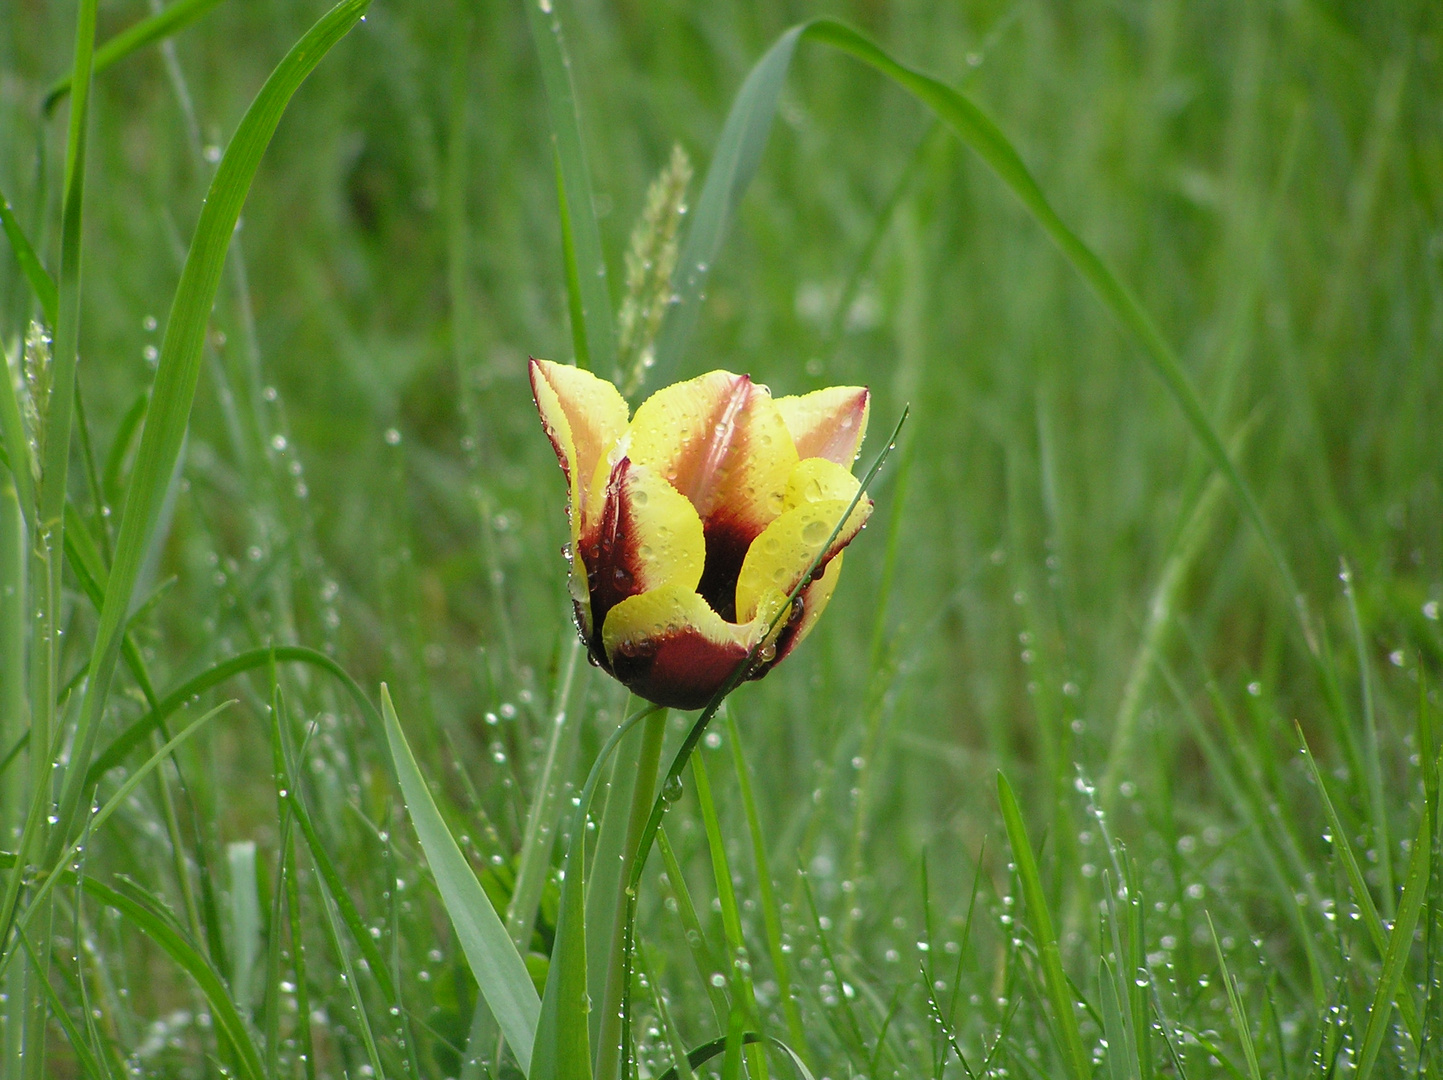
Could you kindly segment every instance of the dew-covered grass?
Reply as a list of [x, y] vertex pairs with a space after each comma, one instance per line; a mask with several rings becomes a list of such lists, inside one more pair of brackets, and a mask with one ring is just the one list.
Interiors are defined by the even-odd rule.
[[[18, 391], [0, 402], [0, 964], [0, 1076], [516, 1077], [519, 1071], [442, 898], [449, 888], [388, 744], [381, 682], [439, 816], [541, 990], [557, 944], [566, 852], [585, 841], [589, 1018], [573, 1008], [562, 1027], [629, 1034], [630, 1060], [597, 1058], [597, 1077], [656, 1076], [718, 1039], [707, 1069], [729, 1078], [1443, 1076], [1443, 853], [1437, 816], [1443, 668], [1443, 21], [1435, 4], [960, 3], [823, 5], [410, 2], [378, 0], [299, 86], [258, 166], [214, 292], [172, 306], [206, 195], [261, 84], [326, 9], [316, 3], [174, 1], [191, 23], [110, 63], [104, 43], [162, 9], [137, 0], [0, 5], [0, 188], [40, 264], [30, 271], [0, 242], [0, 334]], [[750, 373], [781, 396], [839, 383], [870, 386], [873, 420], [859, 475], [911, 406], [831, 605], [812, 637], [775, 672], [734, 692], [701, 737], [640, 875], [630, 981], [619, 965], [632, 841], [695, 714], [655, 714], [625, 735], [579, 833], [573, 803], [607, 737], [640, 708], [577, 647], [566, 580], [565, 488], [532, 403], [525, 358], [577, 356], [646, 389], [718, 366]], [[1059, 217], [1137, 299], [1162, 346], [1149, 345], [990, 164], [897, 85], [817, 38], [799, 43], [758, 169], [691, 299], [669, 306], [663, 265], [687, 239], [728, 112], [748, 73], [787, 26], [827, 13], [978, 104], [1016, 149]], [[152, 383], [186, 356], [166, 331], [191, 320], [194, 404], [143, 433]], [[46, 99], [76, 61], [77, 9], [98, 19], [88, 124], [71, 123], [72, 94]], [[36, 548], [36, 508], [64, 506], [66, 558]], [[580, 138], [551, 137], [566, 120], [542, 71], [570, 76]], [[1161, 371], [1160, 346], [1201, 403], [1191, 419]], [[664, 320], [695, 310], [695, 335], [674, 355]], [[91, 649], [112, 635], [109, 693], [96, 689]], [[53, 377], [78, 340], [74, 408]], [[67, 181], [67, 145], [84, 135], [83, 189]], [[591, 184], [595, 230], [578, 202], [577, 175]], [[175, 439], [178, 468], [142, 447]], [[128, 564], [134, 587], [105, 600]]]

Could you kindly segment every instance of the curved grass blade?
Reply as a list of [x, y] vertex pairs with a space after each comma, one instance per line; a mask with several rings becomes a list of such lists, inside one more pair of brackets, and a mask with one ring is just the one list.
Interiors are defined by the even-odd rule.
[[[260, 161], [293, 94], [331, 48], [360, 20], [370, 0], [342, 0], [311, 28], [276, 67], [248, 109], [223, 156], [206, 197], [168, 317], [148, 413], [127, 492], [119, 537], [90, 661], [87, 686], [73, 742], [72, 766], [66, 774], [51, 848], [58, 850], [73, 828], [120, 647], [126, 612], [184, 438], [199, 373], [205, 332], [232, 234]], [[66, 385], [57, 367], [57, 391]]]
[[728, 114], [678, 265], [675, 287], [678, 303], [664, 326], [657, 344], [658, 378], [669, 382], [694, 329], [705, 281], [734, 211], [757, 168], [792, 55], [801, 39], [829, 45], [873, 67], [922, 102], [1003, 181], [1119, 322], [1140, 343], [1149, 362], [1164, 383], [1215, 466], [1226, 479], [1275, 568], [1313, 657], [1320, 654], [1292, 569], [1267, 524], [1251, 488], [1239, 472], [1177, 356], [1134, 295], [1060, 218], [1006, 136], [969, 98], [941, 82], [902, 65], [862, 34], [834, 20], [816, 19], [787, 29], [749, 73]]
[[[650, 808], [665, 734], [667, 710], [657, 708], [647, 716], [634, 759], [620, 758], [612, 771], [613, 799], [618, 792], [617, 773], [624, 768], [629, 774], [629, 799], [614, 804], [627, 810], [616, 875], [606, 895], [599, 888], [587, 916], [600, 912], [605, 945], [597, 958], [597, 972], [588, 974], [587, 987], [595, 986], [595, 974], [604, 979], [595, 1042], [595, 1073], [598, 1080], [614, 1080], [625, 1050], [621, 1041], [621, 1016], [626, 1010], [632, 983], [625, 955], [626, 917], [630, 905], [625, 886]], [[599, 840], [592, 862], [595, 867], [607, 854]], [[598, 873], [598, 883], [605, 879]]]
[[4, 193], [0, 191], [0, 224], [10, 244], [16, 259], [41, 306], [42, 313], [47, 322], [53, 326], [58, 318], [58, 293], [56, 284], [42, 264], [14, 215], [13, 208]]
[[572, 328], [577, 365], [610, 374], [616, 365], [615, 331], [606, 271], [570, 70], [558, 10], [561, 0], [523, 0], [542, 71], [557, 168], [558, 197], [566, 259], [566, 274], [572, 314]]
[[[749, 965], [743, 966], [741, 960], [747, 953], [733, 878], [703, 756], [694, 755], [690, 763], [708, 844], [728, 955], [726, 975], [733, 988], [731, 1025], [747, 1024], [762, 1027]], [[746, 1052], [748, 1073], [757, 1080], [768, 1080], [764, 1053], [749, 1048]], [[739, 1054], [735, 1068], [740, 1072], [741, 1065]]]
[[334, 660], [322, 652], [300, 646], [275, 646], [249, 650], [217, 664], [183, 683], [160, 700], [153, 709], [125, 728], [93, 761], [86, 779], [87, 789], [97, 783], [106, 771], [120, 764], [156, 727], [198, 695], [241, 673], [270, 665], [271, 661], [304, 663], [324, 671], [338, 679], [365, 716], [378, 738], [384, 730], [380, 714], [353, 678]]
[[[766, 1043], [782, 1051], [791, 1063], [797, 1075], [802, 1080], [814, 1080], [813, 1076], [805, 1064], [793, 1049], [780, 1040], [770, 1037], [765, 1037], [755, 1032], [747, 1031], [741, 1035], [742, 1044]], [[725, 1036], [704, 1044], [687, 1053], [687, 1063], [693, 1070], [725, 1052], [728, 1040]], [[678, 1080], [678, 1069], [674, 1066], [659, 1075], [656, 1080]]]
[[1057, 1035], [1063, 1057], [1073, 1080], [1088, 1080], [1091, 1074], [1074, 1010], [1074, 1000], [1061, 964], [1060, 951], [1034, 855], [1022, 816], [1011, 787], [1004, 774], [999, 771], [997, 779], [998, 797], [1027, 907], [1028, 921], [1037, 944], [1046, 990], [1055, 1019]]
[[385, 683], [381, 688], [382, 712], [387, 740], [410, 818], [425, 852], [444, 903], [476, 981], [525, 1075], [531, 1075], [532, 1044], [535, 1038], [541, 1005], [526, 966], [490, 901], [441, 816], [403, 734]]
[[[820, 20], [806, 25], [807, 38], [839, 49], [877, 69], [926, 105], [967, 145], [974, 150], [1010, 189], [1119, 322], [1140, 342], [1153, 368], [1162, 379], [1213, 463], [1224, 474], [1275, 566], [1289, 600], [1299, 606], [1302, 600], [1292, 570], [1267, 524], [1251, 488], [1240, 473], [1174, 351], [1130, 290], [1117, 279], [1103, 261], [1060, 219], [1018, 153], [997, 125], [966, 97], [941, 82], [902, 65], [856, 31], [832, 20]], [[1310, 647], [1315, 649], [1310, 628], [1300, 609], [1297, 613]]]
[[[140, 49], [165, 39], [196, 22], [221, 0], [177, 0], [166, 8], [138, 22], [111, 38], [94, 52], [92, 74], [97, 75]], [[61, 99], [71, 91], [71, 78], [67, 76], [56, 81], [47, 92], [42, 107], [44, 112], [49, 113]]]

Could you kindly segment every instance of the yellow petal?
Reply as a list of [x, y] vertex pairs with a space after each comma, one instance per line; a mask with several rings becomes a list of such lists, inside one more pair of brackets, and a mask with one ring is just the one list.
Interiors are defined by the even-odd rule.
[[588, 504], [587, 494], [593, 475], [626, 429], [629, 410], [624, 398], [611, 383], [577, 367], [532, 358], [529, 369], [530, 380], [541, 419], [569, 483], [573, 526], [573, 540], [597, 508]]
[[633, 596], [614, 606], [606, 617], [602, 636], [608, 662], [615, 676], [637, 694], [660, 705], [682, 709], [702, 708], [745, 658], [751, 646], [754, 627], [739, 627], [726, 622], [694, 590], [672, 584]]
[[830, 387], [804, 395], [779, 398], [774, 402], [793, 439], [800, 458], [821, 457], [848, 468], [855, 459], [865, 434], [869, 415], [870, 399], [869, 391], [862, 387]]
[[758, 532], [781, 511], [786, 480], [798, 459], [793, 442], [767, 388], [753, 383], [748, 376], [716, 371], [657, 391], [639, 407], [627, 433], [624, 449], [634, 462], [656, 469], [693, 503], [704, 522], [725, 517]]
[[828, 546], [828, 540], [846, 512], [859, 487], [858, 481], [842, 467], [819, 457], [800, 462], [789, 479], [785, 496], [788, 508], [755, 539], [747, 553], [737, 581], [735, 601], [739, 622], [757, 619], [769, 622], [786, 603], [786, 598], [818, 554], [822, 553], [821, 567], [843, 549], [860, 530], [870, 515], [872, 504], [864, 495]]

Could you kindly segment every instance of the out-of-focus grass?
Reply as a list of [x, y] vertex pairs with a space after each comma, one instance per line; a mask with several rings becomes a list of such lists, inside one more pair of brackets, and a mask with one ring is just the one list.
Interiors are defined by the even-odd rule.
[[[707, 756], [720, 856], [690, 795], [667, 824], [684, 883], [648, 883], [642, 899], [645, 966], [667, 995], [669, 1022], [637, 1026], [647, 1058], [669, 1065], [668, 1030], [693, 1046], [726, 1032], [667, 897], [689, 891], [712, 955], [725, 955], [740, 924], [767, 1030], [787, 1034], [752, 852], [769, 852], [785, 956], [816, 1076], [934, 1073], [950, 1047], [1013, 1075], [1054, 1075], [1064, 1067], [992, 783], [1000, 767], [1019, 792], [1066, 971], [1092, 1006], [1078, 1014], [1084, 1043], [1157, 1022], [1136, 1074], [1236, 1070], [1302, 1076], [1361, 1055], [1384, 954], [1350, 887], [1344, 839], [1389, 924], [1399, 906], [1423, 799], [1419, 672], [1436, 687], [1443, 656], [1443, 364], [1443, 136], [1438, 127], [1443, 21], [1433, 5], [1055, 5], [1019, 2], [829, 7], [909, 62], [973, 93], [1015, 141], [1060, 213], [1130, 284], [1176, 347], [1295, 567], [1325, 659], [1315, 666], [1256, 537], [1213, 483], [1205, 456], [1131, 343], [995, 178], [898, 91], [835, 53], [800, 51], [765, 158], [711, 281], [689, 365], [749, 371], [781, 393], [865, 381], [880, 418], [914, 407], [905, 443], [826, 620], [787, 666], [731, 699], [759, 818], [754, 835], [726, 752]], [[220, 658], [275, 641], [326, 649], [369, 688], [386, 678], [450, 827], [504, 909], [571, 635], [564, 579], [562, 488], [529, 400], [524, 357], [571, 354], [545, 97], [520, 6], [380, 3], [302, 88], [261, 166], [222, 286], [165, 543], [141, 593], [166, 588], [133, 628], [157, 687], [168, 688]], [[215, 691], [242, 701], [183, 748], [165, 786], [146, 783], [87, 849], [86, 874], [127, 875], [165, 899], [236, 990], [240, 961], [276, 944], [293, 972], [295, 938], [235, 941], [235, 910], [295, 916], [308, 972], [237, 1002], [263, 1032], [274, 1000], [279, 1066], [339, 1075], [369, 1062], [459, 1076], [476, 996], [372, 731], [321, 674], [282, 667], [307, 808], [356, 910], [325, 908], [311, 853], [276, 806], [265, 671]], [[80, 337], [82, 397], [101, 464], [140, 394], [213, 163], [261, 81], [321, 8], [273, 2], [220, 4], [198, 26], [100, 75], [93, 96]], [[741, 78], [778, 33], [813, 7], [615, 3], [562, 6], [612, 289], [648, 184], [679, 141], [702, 170]], [[55, 922], [56, 957], [79, 929], [83, 969], [67, 959], [55, 990], [117, 1067], [200, 1076], [216, 1043], [186, 976], [96, 906]], [[42, 95], [70, 64], [72, 4], [13, 4], [0, 26], [0, 185], [52, 272], [57, 266], [65, 106], [42, 118]], [[1383, 1040], [1379, 1071], [1401, 1070], [1437, 1039], [1443, 926], [1435, 876], [1405, 986], [1418, 1015]], [[585, 726], [568, 774], [577, 781], [625, 706], [615, 687], [583, 668], [570, 704]], [[0, 255], [0, 339], [18, 339], [34, 305], [9, 251]], [[259, 907], [228, 896], [228, 844], [257, 843]], [[1336, 835], [1296, 747], [1295, 718], [1311, 743], [1346, 837]], [[301, 868], [295, 910], [272, 902], [282, 835]], [[385, 995], [346, 927], [371, 935], [397, 986]], [[77, 456], [70, 486], [100, 548], [107, 539]], [[77, 589], [65, 607], [70, 640], [89, 642], [95, 615]], [[145, 3], [102, 4], [102, 40], [147, 14]], [[557, 895], [549, 883], [531, 949], [548, 951]], [[143, 710], [127, 682], [101, 743]], [[1105, 879], [1143, 902], [1100, 909]], [[472, 1048], [489, 1061], [496, 1044], [481, 1015]], [[55, 1029], [54, 1068], [81, 1069]], [[885, 525], [900, 496], [892, 573]], [[1113, 735], [1130, 709], [1132, 737], [1115, 753]], [[23, 756], [2, 775], [8, 793], [26, 772]], [[346, 968], [371, 1020], [356, 1021]]]

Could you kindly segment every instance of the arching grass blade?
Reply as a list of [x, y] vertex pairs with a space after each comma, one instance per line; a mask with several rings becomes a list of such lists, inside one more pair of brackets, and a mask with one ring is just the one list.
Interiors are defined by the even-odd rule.
[[[135, 23], [107, 41], [95, 51], [92, 72], [96, 76], [140, 49], [165, 39], [197, 21], [221, 0], [177, 0], [158, 12]], [[42, 108], [48, 113], [71, 90], [71, 78], [66, 76], [54, 83], [47, 92]]]
[[382, 711], [387, 739], [409, 815], [420, 840], [446, 908], [477, 983], [524, 1072], [530, 1075], [532, 1043], [535, 1037], [540, 1003], [530, 976], [503, 923], [443, 820], [402, 732], [385, 684], [381, 687]]

